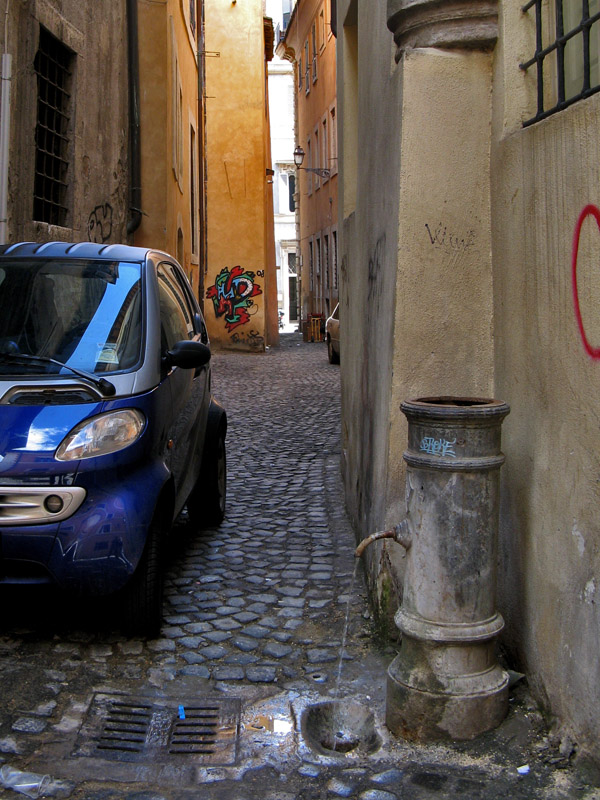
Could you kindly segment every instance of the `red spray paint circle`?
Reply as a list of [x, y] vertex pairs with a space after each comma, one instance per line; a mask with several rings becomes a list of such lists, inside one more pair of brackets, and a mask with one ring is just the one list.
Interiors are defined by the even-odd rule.
[[593, 216], [600, 231], [600, 210], [595, 205], [589, 204], [584, 207], [579, 216], [575, 229], [573, 239], [571, 268], [572, 274], [572, 288], [573, 294], [575, 315], [584, 347], [589, 356], [595, 359], [600, 359], [600, 347], [593, 347], [588, 340], [582, 320], [577, 283], [577, 264], [580, 236], [583, 223], [588, 216]]

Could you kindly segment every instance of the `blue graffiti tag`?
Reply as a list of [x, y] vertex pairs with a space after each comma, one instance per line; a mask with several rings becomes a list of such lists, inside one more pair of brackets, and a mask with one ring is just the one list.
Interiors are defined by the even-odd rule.
[[425, 437], [421, 440], [420, 447], [420, 451], [425, 452], [432, 455], [456, 457], [456, 453], [453, 449], [453, 445], [455, 445], [457, 440], [449, 441], [442, 439], [435, 439], [432, 437]]

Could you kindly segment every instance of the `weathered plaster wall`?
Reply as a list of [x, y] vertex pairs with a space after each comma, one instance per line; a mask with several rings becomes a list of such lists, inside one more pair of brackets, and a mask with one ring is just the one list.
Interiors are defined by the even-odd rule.
[[[11, 140], [9, 160], [9, 190], [8, 225], [10, 241], [84, 240], [125, 242], [128, 207], [128, 127], [127, 51], [125, 5], [104, 0], [92, 3], [82, 3], [77, 0], [34, 0], [26, 3], [11, 3], [8, 8], [8, 39], [5, 49], [13, 58], [11, 92]], [[33, 203], [37, 85], [34, 64], [41, 24], [75, 53], [72, 87], [72, 115], [70, 129], [69, 201], [71, 210], [67, 227], [59, 227], [33, 221]], [[1, 25], [0, 39], [4, 40], [4, 25]]]
[[265, 56], [262, 2], [253, 1], [222, 6], [208, 1], [205, 6], [207, 109], [206, 145], [207, 161], [208, 251], [208, 272], [205, 278], [206, 295], [205, 312], [211, 340], [225, 346], [264, 351], [267, 335], [265, 309], [267, 286], [266, 273], [271, 255], [274, 263], [274, 249], [267, 240], [266, 219], [266, 163], [265, 139], [268, 135], [268, 123], [265, 113]]
[[[338, 30], [339, 66], [345, 72], [339, 110], [344, 123], [341, 145], [344, 222], [342, 241], [342, 350], [350, 355], [342, 360], [343, 467], [348, 503], [359, 538], [398, 521], [404, 515], [404, 452], [407, 436], [406, 420], [399, 410], [402, 399], [447, 394], [490, 396], [493, 390], [492, 301], [489, 179], [491, 96], [491, 55], [423, 49], [409, 50], [397, 65], [394, 61], [394, 43], [386, 27], [385, 7], [358, 7], [354, 18], [352, 4], [342, 4]], [[368, 551], [370, 583], [377, 588], [382, 622], [388, 621], [401, 595], [403, 552], [396, 544], [374, 544]], [[356, 120], [357, 132], [344, 126]]]
[[[392, 373], [396, 287], [400, 160], [402, 69], [396, 69], [393, 60], [393, 40], [386, 33], [384, 4], [366, 5], [346, 2], [341, 4], [338, 28], [338, 106], [340, 118], [344, 120], [339, 139], [343, 191], [339, 206], [343, 211], [340, 227], [341, 290], [340, 295], [342, 395], [342, 427], [343, 466], [347, 503], [357, 532], [361, 537], [384, 526], [389, 502], [387, 487], [388, 479], [389, 420], [392, 413]], [[377, 545], [366, 555], [372, 563], [371, 582], [385, 595], [389, 582], [388, 567], [378, 568], [381, 547]], [[370, 63], [372, 71], [359, 68], [363, 63]], [[401, 487], [394, 486], [391, 493], [402, 494]]]
[[[390, 494], [394, 485], [404, 483], [404, 467], [401, 457], [407, 438], [407, 423], [398, 406], [403, 399], [440, 395], [488, 397], [493, 394], [492, 297], [489, 175], [490, 153], [489, 136], [491, 113], [491, 57], [484, 53], [430, 49], [416, 49], [405, 53], [402, 62], [403, 76], [401, 161], [397, 283], [390, 440]], [[396, 507], [393, 515], [401, 515], [404, 507]]]
[[[339, 7], [340, 118], [352, 126], [341, 138], [342, 276], [342, 389], [343, 469], [348, 503], [359, 538], [398, 520], [404, 512], [402, 452], [406, 442], [406, 423], [398, 408], [403, 398], [435, 394], [489, 395], [508, 402], [513, 410], [504, 423], [498, 607], [506, 620], [504, 644], [546, 708], [585, 752], [600, 760], [600, 659], [600, 536], [597, 519], [600, 467], [598, 425], [599, 361], [587, 354], [576, 322], [571, 281], [573, 235], [580, 212], [589, 203], [600, 206], [598, 186], [600, 95], [592, 96], [528, 128], [521, 124], [535, 113], [535, 75], [518, 69], [535, 48], [534, 24], [517, 3], [500, 2], [499, 37], [494, 51], [407, 49], [397, 66], [392, 62], [385, 20], [370, 6], [368, 22], [360, 5], [346, 0]], [[599, 348], [600, 232], [593, 216], [583, 223], [577, 270], [577, 290], [589, 346]], [[369, 548], [369, 577], [384, 612], [395, 580], [400, 593], [402, 578], [401, 552], [395, 544]]]
[[[167, 234], [167, 206], [168, 202], [167, 181], [174, 180], [168, 175], [172, 168], [168, 145], [169, 127], [168, 94], [170, 83], [171, 66], [168, 59], [169, 35], [167, 5], [149, 4], [142, 7], [139, 16], [139, 38], [142, 45], [140, 49], [140, 93], [142, 162], [141, 166], [142, 212], [142, 220], [133, 242], [139, 246], [150, 246], [168, 252], [170, 243]], [[160, 108], [160, 117], [156, 114]]]
[[[170, 253], [180, 261], [194, 289], [198, 290], [199, 223], [197, 214], [199, 193], [197, 155], [195, 165], [192, 160], [192, 138], [196, 154], [198, 146], [198, 78], [196, 48], [192, 27], [183, 12], [188, 7], [179, 0], [169, 0], [164, 4], [138, 3], [140, 50], [140, 91], [142, 170], [142, 222], [135, 236], [135, 244], [157, 248]], [[196, 201], [196, 214], [192, 222], [192, 179]], [[192, 224], [196, 232], [192, 238]]]
[[[600, 533], [598, 523], [600, 444], [598, 433], [600, 364], [585, 353], [574, 316], [570, 271], [573, 234], [578, 215], [587, 202], [600, 205], [598, 181], [600, 101], [598, 94], [524, 130], [520, 123], [535, 112], [534, 76], [520, 71], [517, 65], [534, 51], [532, 22], [510, 3], [503, 3], [495, 73], [495, 108], [493, 134], [493, 238], [495, 298], [496, 394], [513, 407], [503, 429], [503, 448], [507, 456], [501, 514], [501, 543], [500, 608], [507, 621], [506, 643], [525, 669], [539, 696], [581, 745], [600, 759], [600, 659]], [[595, 221], [590, 218], [584, 223], [578, 263], [578, 287], [586, 333], [594, 347], [600, 345], [600, 329], [598, 320], [600, 235]]]

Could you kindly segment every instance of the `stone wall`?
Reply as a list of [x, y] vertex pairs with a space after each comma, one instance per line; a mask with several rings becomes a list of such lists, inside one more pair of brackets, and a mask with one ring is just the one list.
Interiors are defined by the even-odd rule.
[[[600, 240], [594, 216], [583, 221], [577, 269], [577, 293], [582, 311], [583, 337], [576, 322], [571, 274], [573, 237], [579, 214], [588, 203], [599, 204], [597, 178], [600, 95], [595, 95], [527, 128], [522, 124], [536, 112], [536, 73], [518, 68], [535, 50], [535, 25], [519, 4], [455, 0], [436, 3], [435, 25], [428, 25], [428, 0], [391, 0], [365, 8], [354, 0], [340, 0], [338, 7], [338, 100], [340, 112], [341, 248], [342, 411], [343, 469], [347, 502], [359, 539], [398, 522], [404, 514], [406, 423], [399, 409], [401, 400], [432, 395], [490, 396], [509, 403], [512, 410], [504, 425], [500, 536], [499, 609], [507, 621], [502, 640], [514, 666], [525, 671], [538, 699], [563, 733], [578, 743], [579, 751], [600, 759], [598, 562], [600, 549], [596, 510], [599, 498], [598, 365], [600, 277], [597, 268]], [[391, 615], [402, 596], [403, 550], [386, 539], [367, 550], [369, 583], [380, 620], [390, 628]]]
[[[9, 9], [7, 51], [12, 57], [11, 114], [8, 226], [9, 241], [29, 240], [43, 241], [48, 239], [109, 242], [125, 241], [128, 209], [128, 118], [127, 33], [124, 4], [102, 0], [92, 3], [82, 3], [75, 0], [31, 0], [26, 3], [11, 3]], [[69, 214], [65, 226], [56, 226], [33, 220], [33, 200], [36, 120], [37, 116], [37, 81], [34, 66], [41, 25], [73, 52], [70, 100], [71, 112], [68, 133], [69, 168], [67, 173]]]

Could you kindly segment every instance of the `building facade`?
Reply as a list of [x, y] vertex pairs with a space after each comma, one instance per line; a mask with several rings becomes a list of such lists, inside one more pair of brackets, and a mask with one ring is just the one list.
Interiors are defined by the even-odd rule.
[[296, 131], [296, 148], [301, 148], [304, 154], [302, 162], [297, 171], [298, 218], [300, 249], [298, 271], [300, 316], [304, 325], [310, 315], [322, 315], [324, 319], [331, 314], [337, 303], [339, 292], [338, 252], [337, 125], [336, 82], [336, 40], [331, 27], [331, 0], [298, 0], [292, 12], [283, 39], [278, 47], [278, 53], [294, 64], [295, 79]]
[[198, 91], [199, 78], [198, 63], [199, 20], [196, 0], [169, 0], [162, 4], [136, 3], [139, 40], [140, 195], [141, 211], [133, 238], [133, 244], [161, 249], [175, 256], [184, 269], [196, 293], [200, 295], [200, 202], [199, 165], [200, 141]]
[[[598, 279], [600, 200], [597, 177], [600, 106], [597, 36], [592, 6], [577, 0], [519, 3], [482, 0], [391, 0], [374, 3], [338, 0], [338, 99], [341, 123], [340, 149], [342, 392], [343, 469], [347, 501], [359, 538], [397, 523], [405, 514], [405, 467], [407, 424], [399, 406], [404, 399], [447, 395], [496, 398], [512, 406], [502, 432], [506, 462], [502, 472], [498, 606], [505, 620], [504, 646], [568, 741], [576, 742], [580, 752], [600, 759], [600, 672], [599, 529], [596, 511], [600, 498], [598, 413], [599, 362]], [[370, 585], [384, 621], [402, 597], [403, 550], [388, 541], [367, 550]]]
[[0, 37], [3, 43], [2, 74], [3, 93], [0, 126], [0, 226], [2, 242], [51, 240], [111, 242], [126, 241], [129, 216], [128, 96], [129, 92], [128, 58], [129, 40], [125, 5], [102, 0], [89, 7], [75, 0], [33, 0], [7, 5]]
[[[299, 318], [298, 271], [298, 244], [296, 228], [296, 169], [293, 159], [295, 143], [295, 128], [294, 105], [295, 95], [294, 72], [292, 64], [276, 56], [268, 65], [272, 163], [273, 171], [273, 190], [276, 262], [277, 266], [277, 294], [278, 308], [281, 320], [280, 326], [283, 330], [298, 326]], [[283, 16], [279, 8], [271, 12], [276, 31], [280, 28]], [[274, 15], [279, 9], [279, 19]]]
[[267, 65], [272, 57], [274, 32], [271, 20], [264, 16], [262, 0], [223, 4], [205, 0], [203, 41], [205, 130], [206, 256], [204, 283], [205, 313], [211, 340], [223, 347], [260, 351], [278, 342], [277, 288], [275, 257], [272, 168], [271, 164], [267, 72]]

